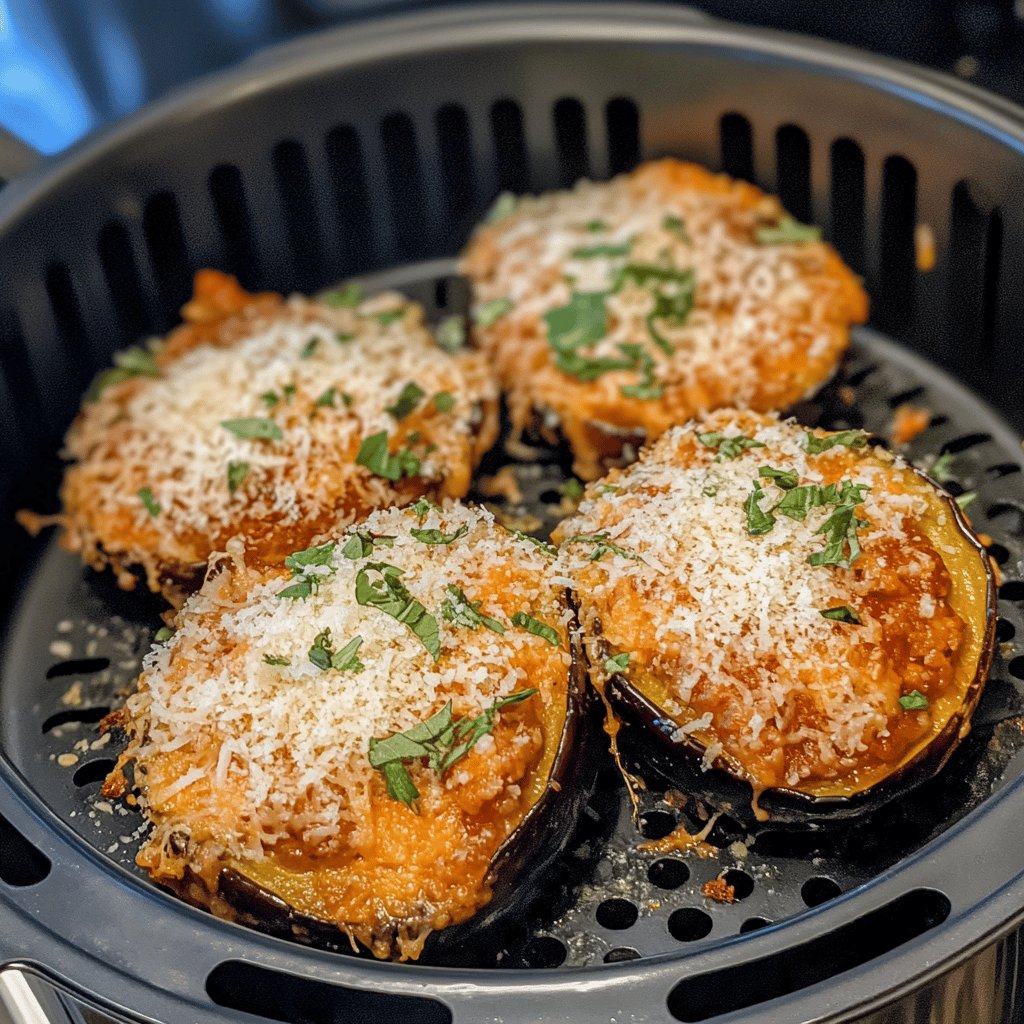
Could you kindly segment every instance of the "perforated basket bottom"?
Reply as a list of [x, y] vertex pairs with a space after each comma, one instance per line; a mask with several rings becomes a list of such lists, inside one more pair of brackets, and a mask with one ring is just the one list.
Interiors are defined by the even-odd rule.
[[[921, 465], [942, 451], [953, 454], [951, 492], [977, 491], [969, 512], [977, 528], [992, 537], [990, 552], [1003, 569], [998, 630], [1000, 648], [971, 733], [938, 779], [873, 815], [870, 822], [799, 833], [766, 830], [753, 837], [720, 818], [699, 850], [663, 853], [644, 851], [643, 843], [666, 835], [680, 824], [697, 833], [707, 820], [708, 809], [657, 788], [656, 779], [641, 797], [641, 829], [634, 828], [626, 793], [610, 759], [574, 843], [531, 903], [530, 918], [509, 929], [503, 951], [482, 966], [571, 966], [645, 957], [775, 924], [860, 885], [919, 848], [1024, 770], [1024, 663], [1017, 637], [1024, 636], [1024, 482], [1019, 445], [976, 398], [934, 367], [872, 331], [860, 330], [840, 376], [819, 397], [796, 410], [802, 421], [832, 428], [863, 427], [886, 437], [897, 406], [907, 401], [932, 412], [931, 426], [907, 447], [906, 454]], [[6, 647], [0, 707], [4, 749], [41, 797], [87, 843], [137, 874], [141, 885], [151, 885], [132, 863], [144, 830], [141, 816], [98, 795], [117, 751], [109, 737], [99, 737], [96, 722], [128, 696], [142, 657], [159, 625], [160, 602], [141, 592], [126, 594], [52, 545], [42, 555], [17, 611]], [[482, 473], [514, 464], [525, 497], [522, 507], [497, 506], [501, 514], [536, 517], [544, 535], [565, 512], [559, 488], [566, 480], [566, 452], [544, 451], [534, 463], [515, 462], [493, 453]], [[436, 262], [376, 276], [367, 286], [403, 288], [439, 316], [464, 307], [466, 289], [447, 274], [451, 265]], [[704, 894], [706, 884], [720, 878], [732, 887], [733, 902], [720, 903]]]

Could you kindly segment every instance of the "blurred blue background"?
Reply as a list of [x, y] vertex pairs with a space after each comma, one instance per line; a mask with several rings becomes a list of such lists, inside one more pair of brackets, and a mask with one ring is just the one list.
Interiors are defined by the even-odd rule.
[[[426, 3], [373, 0], [0, 0], [0, 124], [46, 154], [56, 152], [105, 122], [124, 115], [175, 86], [211, 70], [235, 62], [268, 45], [332, 23]], [[1024, 102], [1024, 0], [916, 0], [834, 3], [809, 0], [710, 0], [692, 5], [734, 20], [812, 33], [951, 71]]]

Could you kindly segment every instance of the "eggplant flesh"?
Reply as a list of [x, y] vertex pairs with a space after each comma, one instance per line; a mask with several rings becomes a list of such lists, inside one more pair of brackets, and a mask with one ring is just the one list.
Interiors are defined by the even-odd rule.
[[[622, 745], [671, 785], [702, 800], [745, 825], [771, 824], [801, 826], [847, 819], [873, 811], [937, 775], [969, 732], [971, 716], [982, 694], [995, 650], [996, 582], [990, 559], [957, 504], [921, 471], [910, 469], [917, 481], [914, 490], [929, 499], [929, 511], [920, 524], [945, 565], [952, 582], [949, 601], [966, 626], [965, 639], [957, 656], [952, 689], [932, 704], [933, 727], [895, 764], [866, 782], [856, 778], [829, 780], [798, 789], [782, 787], [758, 789], [746, 778], [738, 762], [723, 753], [704, 769], [706, 746], [695, 733], [679, 736], [678, 727], [684, 723], [661, 708], [644, 684], [621, 673], [610, 676], [602, 683], [609, 706], [625, 727], [618, 736]], [[591, 638], [601, 662], [610, 653], [599, 636]]]
[[[543, 789], [534, 803], [491, 858], [485, 882], [492, 892], [489, 901], [467, 920], [432, 932], [425, 942], [418, 963], [484, 962], [489, 952], [496, 951], [507, 938], [508, 924], [525, 918], [528, 905], [536, 900], [545, 876], [560, 853], [568, 846], [592, 793], [599, 763], [600, 741], [595, 743], [597, 703], [587, 684], [587, 668], [578, 629], [569, 628], [570, 660], [565, 718]], [[340, 925], [299, 911], [270, 888], [247, 875], [244, 863], [222, 866], [213, 898], [189, 899], [188, 884], [182, 884], [178, 895], [213, 909], [219, 915], [268, 933], [320, 948], [363, 952], [361, 948]], [[420, 921], [394, 921], [396, 930], [406, 925], [415, 930]]]

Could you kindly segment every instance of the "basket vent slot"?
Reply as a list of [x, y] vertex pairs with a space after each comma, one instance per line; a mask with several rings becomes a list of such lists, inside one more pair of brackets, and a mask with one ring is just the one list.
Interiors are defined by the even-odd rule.
[[731, 176], [754, 182], [753, 158], [753, 139], [750, 121], [740, 113], [727, 113], [720, 118], [720, 141], [722, 170]]
[[435, 120], [442, 173], [444, 196], [449, 222], [459, 226], [469, 215], [473, 207], [475, 192], [473, 173], [473, 157], [469, 118], [464, 108], [455, 104], [448, 104], [438, 109]]
[[788, 995], [862, 965], [897, 948], [943, 922], [951, 911], [950, 901], [939, 891], [918, 888], [835, 930], [826, 930], [814, 939], [755, 961], [687, 978], [677, 984], [668, 997], [668, 1010], [678, 1021], [701, 1022], [725, 1013], [738, 1011]]
[[61, 726], [75, 723], [94, 724], [102, 720], [109, 713], [110, 708], [106, 706], [75, 708], [57, 712], [51, 715], [42, 723], [41, 732], [45, 734]]
[[373, 238], [373, 225], [360, 140], [356, 129], [348, 125], [338, 125], [327, 133], [324, 144], [334, 202], [334, 215], [341, 246], [343, 267], [350, 270], [367, 258], [367, 242]]
[[[152, 195], [146, 200], [143, 211], [143, 232], [151, 263], [154, 276], [164, 309], [177, 308], [188, 298], [190, 285], [189, 259], [177, 200], [170, 191], [162, 191]], [[170, 324], [163, 317], [156, 329], [166, 329]]]
[[809, 223], [814, 219], [811, 204], [810, 145], [806, 132], [796, 125], [788, 124], [779, 128], [776, 134], [776, 172], [778, 193], [784, 207], [799, 221]]
[[304, 978], [238, 961], [226, 961], [212, 970], [206, 981], [206, 992], [217, 1005], [286, 1024], [340, 1024], [351, 1021], [402, 1021], [406, 1024], [452, 1024], [452, 1012], [441, 1003], [429, 998], [350, 988]]
[[130, 237], [124, 226], [115, 221], [103, 225], [98, 238], [98, 250], [100, 262], [110, 295], [113, 308], [121, 329], [123, 343], [132, 343], [147, 331], [148, 318], [143, 299], [142, 285], [138, 273]]
[[47, 857], [33, 846], [4, 818], [0, 815], [0, 880], [10, 886], [23, 887], [38, 884], [50, 874], [51, 864]]
[[640, 140], [640, 116], [637, 104], [631, 99], [624, 97], [614, 97], [606, 104], [605, 113], [608, 147], [609, 170], [612, 175], [632, 170], [639, 163], [641, 155]]
[[874, 284], [875, 319], [881, 329], [897, 334], [905, 333], [914, 320], [914, 285], [916, 277], [915, 231], [917, 214], [916, 170], [908, 160], [901, 156], [890, 156], [884, 161], [879, 246], [879, 276]]
[[581, 102], [574, 98], [562, 98], [555, 103], [553, 113], [555, 139], [559, 164], [559, 181], [562, 188], [569, 188], [581, 178], [589, 176], [590, 170], [585, 110]]
[[394, 112], [381, 121], [380, 131], [392, 219], [394, 246], [404, 260], [420, 258], [428, 252], [424, 211], [424, 190], [414, 125], [410, 117], [403, 112]]
[[225, 269], [250, 282], [257, 277], [257, 266], [251, 229], [251, 218], [241, 174], [235, 165], [223, 164], [216, 167], [210, 174], [208, 183], [216, 219], [219, 226], [223, 242], [223, 264]]
[[[30, 431], [34, 425], [39, 426], [39, 396], [31, 369], [19, 318], [11, 309], [5, 309], [0, 312], [0, 366], [6, 381], [12, 405], [10, 421], [10, 428], [16, 427], [20, 431]], [[4, 423], [8, 423], [8, 417], [4, 416]]]
[[517, 103], [509, 99], [502, 99], [494, 102], [490, 112], [491, 127], [494, 143], [494, 154], [499, 186], [503, 191], [524, 192], [530, 187], [529, 171], [523, 114]]
[[831, 217], [831, 238], [845, 260], [856, 270], [863, 270], [865, 247], [865, 159], [860, 146], [851, 139], [841, 138], [832, 143], [830, 154], [831, 170], [830, 207]]
[[310, 166], [304, 146], [295, 140], [285, 139], [273, 148], [272, 162], [285, 228], [296, 274], [296, 283], [319, 280], [323, 272], [324, 260]]
[[1004, 224], [1001, 211], [997, 208], [990, 212], [987, 224], [982, 298], [981, 347], [985, 353], [990, 354], [994, 351], [999, 298], [1000, 272], [1004, 232]]
[[68, 363], [74, 383], [74, 388], [69, 384], [68, 390], [75, 394], [83, 392], [90, 378], [90, 368], [84, 354], [83, 341], [87, 338], [80, 304], [74, 289], [70, 272], [66, 264], [56, 261], [50, 264], [45, 271], [45, 285], [57, 329], [57, 335], [68, 356]]
[[103, 657], [96, 658], [86, 658], [66, 660], [52, 665], [46, 672], [46, 679], [60, 678], [75, 675], [95, 674], [104, 670], [110, 666], [110, 659]]

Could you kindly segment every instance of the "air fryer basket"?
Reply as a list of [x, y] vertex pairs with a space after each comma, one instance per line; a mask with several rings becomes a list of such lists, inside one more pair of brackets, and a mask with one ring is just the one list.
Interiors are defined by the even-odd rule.
[[[0, 964], [0, 1008], [49, 998], [33, 979], [42, 976], [117, 1019], [331, 1023], [351, 1019], [558, 1021], [1019, 1020], [1017, 930], [1024, 917], [1024, 671], [1024, 581], [1024, 346], [1018, 334], [1024, 254], [1024, 115], [1008, 104], [931, 73], [819, 43], [724, 25], [672, 7], [606, 4], [462, 8], [395, 18], [291, 44], [174, 97], [8, 185], [0, 198]], [[958, 485], [978, 492], [970, 513], [1002, 568], [998, 657], [972, 734], [942, 776], [899, 804], [849, 828], [751, 837], [719, 821], [703, 857], [637, 849], [680, 823], [697, 832], [707, 813], [655, 788], [644, 794], [642, 835], [633, 828], [616, 774], [607, 770], [574, 846], [542, 892], [524, 894], [524, 917], [496, 958], [467, 950], [463, 965], [392, 965], [304, 947], [216, 920], [155, 889], [131, 866], [140, 822], [97, 798], [111, 753], [94, 729], [100, 714], [123, 695], [158, 622], [156, 601], [121, 593], [42, 539], [32, 543], [12, 525], [16, 507], [54, 508], [60, 438], [89, 379], [115, 349], [172, 326], [198, 266], [235, 271], [248, 288], [313, 291], [352, 274], [408, 289], [436, 315], [465, 309], [465, 291], [449, 259], [498, 190], [539, 190], [607, 176], [664, 153], [696, 160], [776, 190], [797, 218], [820, 223], [872, 292], [872, 329], [859, 332], [841, 379], [799, 413], [821, 424], [884, 430], [904, 400], [930, 409], [933, 424], [910, 448], [911, 457], [953, 452]], [[556, 454], [522, 470], [530, 511], [552, 517], [564, 466]], [[703, 884], [719, 876], [734, 885], [738, 902], [721, 906], [702, 895]], [[916, 269], [930, 237], [938, 260], [932, 270]]]

